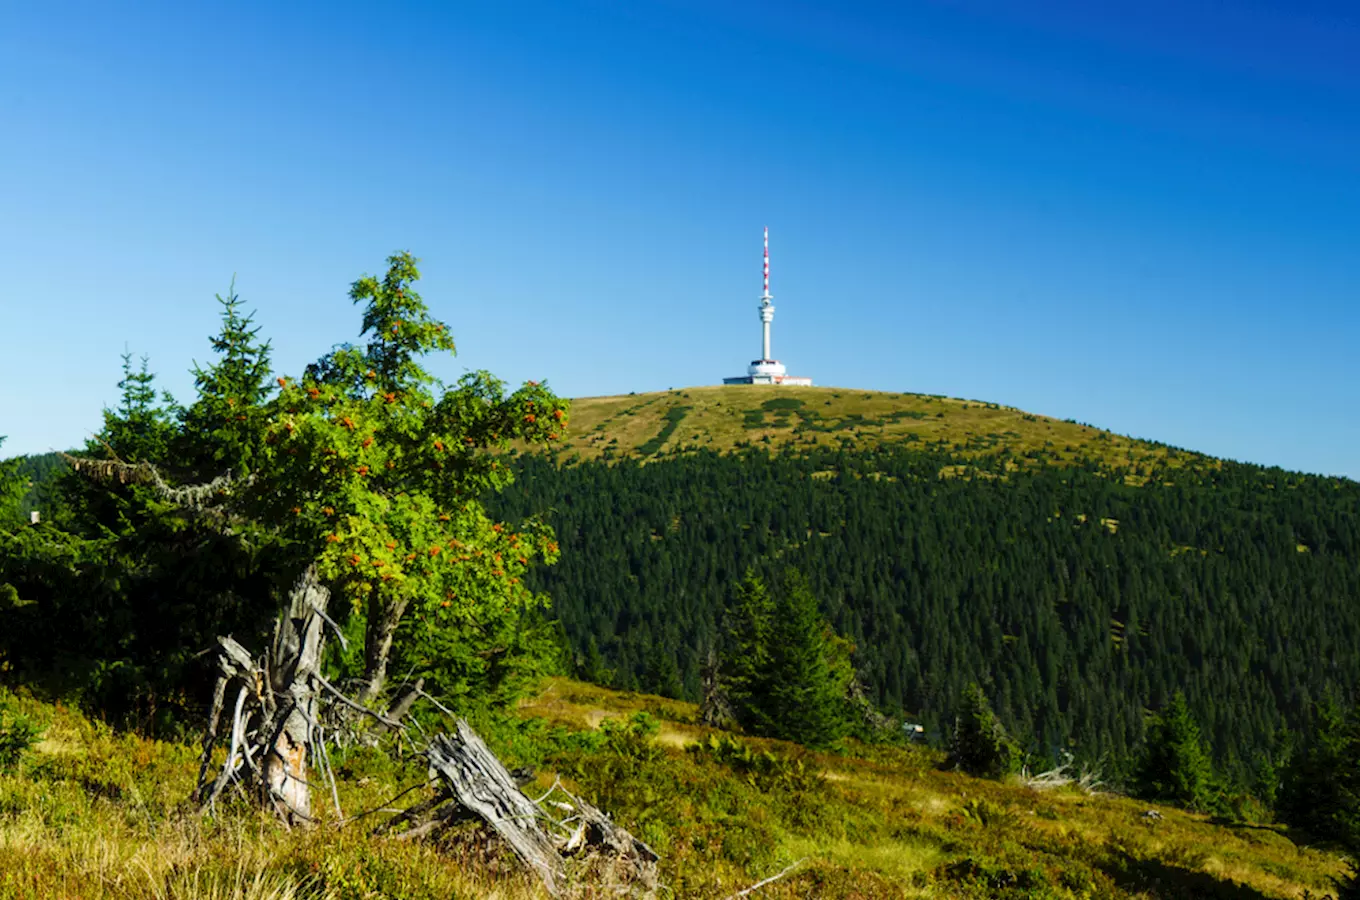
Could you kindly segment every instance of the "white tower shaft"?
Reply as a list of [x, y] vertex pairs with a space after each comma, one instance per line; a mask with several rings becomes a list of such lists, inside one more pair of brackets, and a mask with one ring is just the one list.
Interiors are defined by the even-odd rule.
[[769, 266], [768, 227], [764, 227], [763, 273], [763, 292], [759, 309], [763, 335], [761, 360], [768, 361], [773, 359], [771, 349], [771, 325], [775, 310], [773, 303], [773, 297], [769, 289]]

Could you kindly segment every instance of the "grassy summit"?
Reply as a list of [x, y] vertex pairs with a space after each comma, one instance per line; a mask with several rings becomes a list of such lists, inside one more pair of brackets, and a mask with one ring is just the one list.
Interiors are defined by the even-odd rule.
[[1032, 414], [992, 403], [930, 395], [822, 387], [736, 386], [699, 387], [624, 396], [580, 398], [572, 402], [572, 421], [563, 450], [565, 458], [642, 458], [707, 449], [723, 453], [753, 444], [776, 450], [817, 446], [867, 450], [885, 444], [953, 452], [962, 456], [1009, 455], [1017, 465], [1042, 458], [1054, 463], [1093, 459], [1110, 468], [1141, 469], [1210, 464], [1207, 457], [1115, 434], [1086, 425]]

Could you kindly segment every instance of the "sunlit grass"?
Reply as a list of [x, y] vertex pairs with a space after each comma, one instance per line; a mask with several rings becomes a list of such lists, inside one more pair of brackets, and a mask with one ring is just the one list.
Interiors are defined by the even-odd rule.
[[[724, 897], [799, 862], [800, 866], [759, 892], [760, 897], [1164, 897], [1289, 898], [1330, 893], [1345, 864], [1334, 854], [1297, 845], [1271, 826], [1230, 826], [1161, 806], [1161, 818], [1147, 816], [1148, 804], [1066, 788], [1042, 792], [939, 770], [940, 755], [926, 748], [847, 745], [842, 751], [811, 754], [781, 742], [739, 738], [756, 750], [803, 761], [820, 777], [814, 782], [762, 781], [691, 747], [708, 739], [693, 705], [554, 678], [519, 713], [578, 729], [644, 712], [661, 720], [659, 749], [628, 759], [598, 743], [560, 749], [545, 754], [567, 768], [543, 766], [535, 783], [545, 786], [560, 775], [572, 787], [605, 796], [618, 822], [655, 842], [663, 854], [661, 878], [677, 896]], [[407, 842], [368, 836], [374, 818], [344, 824], [318, 797], [319, 828], [289, 832], [243, 803], [227, 801], [213, 816], [201, 817], [186, 802], [198, 768], [194, 746], [116, 734], [70, 710], [24, 700], [25, 708], [47, 722], [47, 735], [15, 774], [0, 775], [0, 898], [150, 898], [286, 900], [320, 898], [542, 897], [542, 889], [505, 857], [492, 864], [456, 844]], [[377, 806], [424, 776], [418, 757], [395, 762], [381, 753], [365, 751], [337, 754], [341, 803], [346, 815]], [[508, 740], [509, 732], [491, 725], [486, 733], [493, 746]]]
[[[1131, 483], [1141, 483], [1155, 467], [1215, 467], [1216, 460], [1081, 424], [981, 401], [918, 394], [855, 390], [830, 387], [706, 386], [623, 396], [581, 398], [572, 401], [571, 422], [560, 458], [596, 459], [649, 456], [639, 448], [653, 448], [656, 456], [703, 450], [726, 452], [747, 445], [778, 451], [819, 447], [861, 449], [887, 445], [946, 451], [966, 458], [1011, 454], [1008, 471], [1028, 463], [1024, 454], [1041, 453], [1056, 464], [1091, 458], [1111, 468], [1132, 469], [1124, 478]], [[685, 414], [667, 434], [668, 416]], [[960, 474], [955, 467], [946, 467], [942, 475]], [[659, 446], [652, 442], [666, 434]]]

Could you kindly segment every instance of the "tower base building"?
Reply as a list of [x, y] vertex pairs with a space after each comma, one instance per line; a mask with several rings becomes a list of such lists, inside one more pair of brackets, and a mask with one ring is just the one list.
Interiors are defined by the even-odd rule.
[[764, 230], [763, 291], [758, 308], [762, 329], [762, 357], [751, 362], [746, 375], [724, 378], [723, 383], [728, 385], [743, 384], [762, 384], [800, 386], [812, 386], [812, 378], [786, 375], [786, 366], [771, 357], [771, 327], [775, 310], [769, 287], [769, 267], [768, 228]]
[[786, 367], [776, 360], [762, 360], [751, 361], [747, 376], [724, 377], [723, 384], [770, 384], [796, 386], [813, 386], [811, 377], [791, 376], [786, 374]]

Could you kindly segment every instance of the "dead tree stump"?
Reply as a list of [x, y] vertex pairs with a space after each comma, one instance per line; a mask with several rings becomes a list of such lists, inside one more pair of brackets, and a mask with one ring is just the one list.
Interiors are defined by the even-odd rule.
[[[314, 822], [308, 773], [309, 751], [319, 745], [319, 695], [325, 683], [319, 672], [324, 643], [323, 616], [330, 593], [319, 583], [311, 566], [301, 576], [290, 593], [289, 606], [276, 625], [273, 643], [258, 663], [243, 646], [230, 637], [219, 637], [219, 674], [201, 759], [199, 782], [194, 795], [202, 810], [210, 808], [226, 788], [235, 785], [274, 811], [290, 826]], [[215, 777], [208, 777], [228, 693], [234, 687], [235, 701], [231, 715], [227, 758]]]

